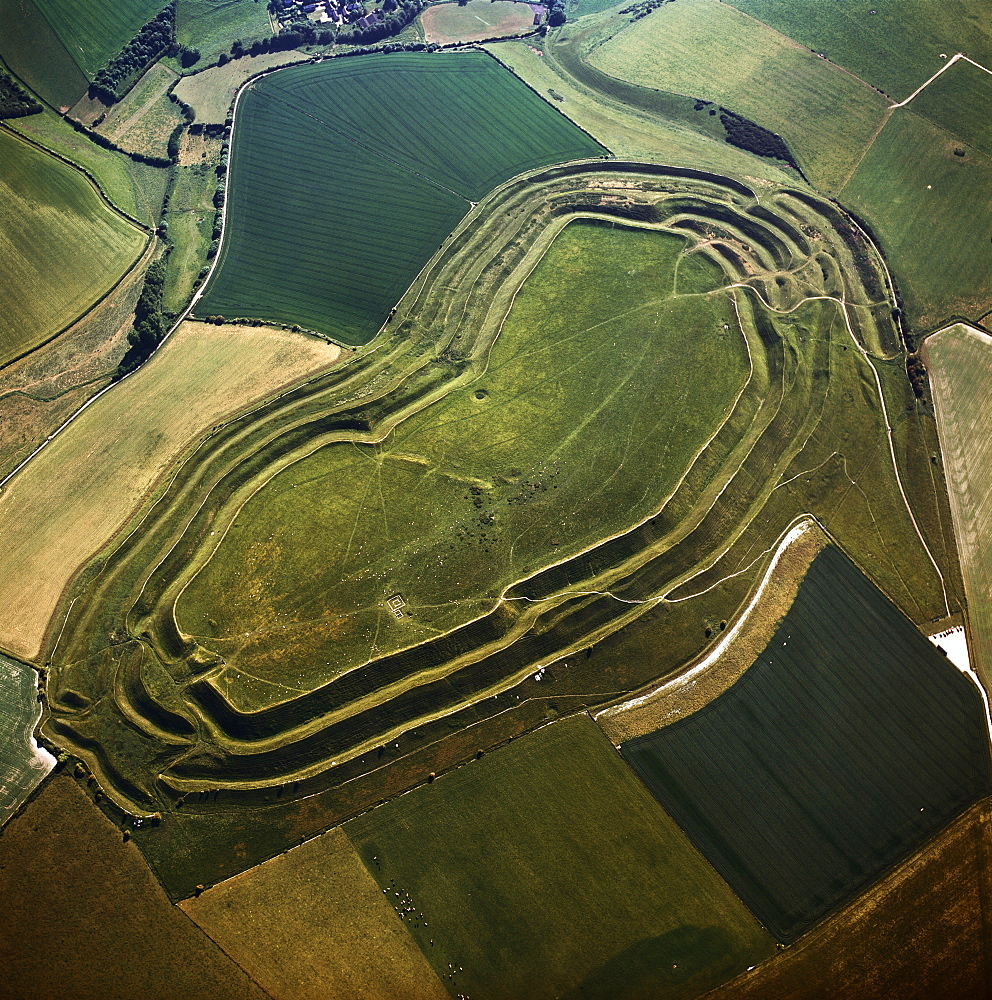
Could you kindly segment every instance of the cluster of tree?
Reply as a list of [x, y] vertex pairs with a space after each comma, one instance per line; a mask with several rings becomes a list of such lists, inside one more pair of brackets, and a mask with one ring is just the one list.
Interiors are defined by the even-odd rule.
[[152, 354], [167, 332], [169, 318], [163, 311], [163, 296], [166, 273], [166, 262], [164, 257], [150, 265], [146, 273], [143, 287], [136, 306], [133, 326], [127, 337], [129, 348], [118, 365], [118, 377], [122, 376], [138, 367]]
[[422, 0], [386, 0], [383, 4], [384, 17], [378, 23], [365, 27], [353, 25], [340, 29], [337, 39], [339, 42], [353, 44], [372, 43], [397, 34], [413, 21], [424, 7]]
[[918, 399], [923, 397], [925, 393], [926, 381], [926, 370], [918, 354], [913, 353], [907, 356], [907, 371], [914, 394]]
[[99, 71], [90, 87], [90, 97], [98, 97], [106, 103], [115, 103], [122, 95], [128, 82], [137, 76], [166, 51], [176, 55], [180, 51], [175, 42], [175, 4], [173, 0], [158, 15], [143, 26], [134, 38], [125, 45], [121, 52]]
[[725, 108], [720, 108], [720, 120], [726, 132], [726, 142], [737, 147], [764, 157], [779, 159], [798, 169], [793, 157], [785, 142], [780, 136], [740, 115]]
[[621, 10], [620, 13], [630, 15], [630, 23], [646, 16], [656, 9], [665, 4], [672, 2], [674, 0], [641, 0], [641, 1]]
[[18, 83], [4, 72], [0, 71], [0, 118], [13, 118], [22, 117], [39, 113], [43, 110], [42, 106], [20, 87]]
[[565, 7], [563, 0], [555, 0], [548, 9], [547, 24], [552, 27], [560, 26], [565, 23], [567, 18]]

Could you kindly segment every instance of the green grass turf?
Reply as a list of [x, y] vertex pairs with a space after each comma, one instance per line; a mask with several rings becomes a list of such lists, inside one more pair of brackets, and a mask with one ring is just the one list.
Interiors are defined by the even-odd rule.
[[12, 128], [81, 167], [94, 178], [108, 199], [123, 212], [149, 226], [153, 226], [157, 223], [169, 175], [168, 170], [138, 163], [123, 154], [103, 149], [75, 130], [56, 114], [47, 110], [42, 114], [14, 120], [8, 123]]
[[298, 323], [350, 344], [368, 342], [411, 281], [469, 208], [495, 185], [528, 168], [600, 153], [603, 149], [486, 55], [466, 53], [439, 57], [423, 54], [344, 59], [285, 69], [252, 86], [240, 103], [232, 153], [227, 229], [221, 259], [198, 313], [245, 316]]
[[213, 196], [216, 189], [216, 176], [212, 167], [206, 163], [175, 168], [174, 181], [165, 218], [169, 227], [169, 238], [173, 248], [167, 259], [167, 269], [164, 293], [164, 309], [174, 313], [181, 311], [193, 293], [194, 283], [201, 269], [207, 263], [207, 253], [211, 240], [215, 214]]
[[167, 4], [160, 0], [64, 0], [44, 0], [39, 6], [56, 34], [89, 80], [134, 37], [142, 26], [161, 11]]
[[837, 191], [883, 120], [888, 103], [884, 97], [847, 73], [798, 46], [761, 23], [718, 0], [680, 0], [631, 23], [593, 50], [588, 58], [593, 66], [611, 76], [641, 86], [711, 101], [740, 113], [782, 136], [813, 185], [826, 192]]
[[781, 941], [791, 941], [834, 908], [850, 900], [902, 858], [909, 855], [990, 788], [988, 734], [983, 702], [976, 687], [942, 656], [836, 546], [829, 546], [816, 558], [772, 640], [740, 680], [708, 706], [649, 735], [625, 742], [620, 750], [665, 807], [750, 908]]
[[992, 308], [992, 288], [987, 280], [992, 268], [992, 203], [987, 195], [992, 183], [992, 158], [969, 146], [963, 158], [954, 154], [962, 141], [913, 112], [912, 106], [895, 111], [840, 194], [840, 201], [870, 222], [892, 269], [910, 321], [919, 328], [932, 328], [954, 314], [975, 319]]
[[40, 756], [36, 750], [33, 741], [34, 726], [40, 717], [41, 709], [37, 699], [37, 675], [35, 671], [21, 663], [0, 655], [0, 826], [7, 822], [28, 796], [47, 774], [54, 762], [50, 755]]
[[104, 204], [88, 179], [72, 167], [6, 133], [0, 134], [0, 257], [4, 262], [4, 281], [0, 289], [0, 362], [17, 356], [50, 337], [79, 316], [116, 282], [142, 251], [147, 237]]
[[179, 44], [199, 50], [204, 61], [214, 58], [222, 51], [229, 50], [233, 40], [269, 36], [271, 32], [266, 3], [262, 0], [178, 0], [176, 33]]
[[[308, 690], [349, 666], [432, 636], [488, 611], [501, 591], [529, 571], [578, 551], [648, 515], [674, 487], [689, 461], [723, 417], [748, 374], [748, 356], [727, 298], [697, 294], [722, 282], [716, 267], [698, 256], [683, 256], [684, 240], [672, 235], [579, 222], [567, 226], [519, 292], [483, 375], [401, 424], [381, 447], [335, 444], [290, 467], [248, 503], [217, 553], [181, 597], [176, 611], [181, 627], [227, 657], [224, 690], [238, 702], [265, 703]], [[408, 603], [406, 616], [397, 622], [383, 602], [398, 591]]]
[[949, 56], [960, 50], [988, 66], [992, 58], [992, 29], [985, 0], [961, 0], [950, 5], [930, 0], [844, 0], [840, 2], [783, 2], [779, 0], [728, 0], [732, 5], [757, 18], [865, 79], [897, 100], [903, 100], [942, 66], [941, 52]]
[[769, 955], [772, 942], [665, 813], [653, 801], [587, 715], [555, 723], [345, 824], [345, 830], [450, 991], [482, 1000], [541, 1000], [564, 994], [603, 996], [602, 991], [580, 989], [620, 954], [626, 959], [612, 973], [609, 997], [693, 997]]
[[952, 66], [936, 80], [925, 88], [908, 106], [913, 112], [926, 118], [945, 131], [954, 134], [965, 144], [992, 156], [992, 75], [962, 60]]

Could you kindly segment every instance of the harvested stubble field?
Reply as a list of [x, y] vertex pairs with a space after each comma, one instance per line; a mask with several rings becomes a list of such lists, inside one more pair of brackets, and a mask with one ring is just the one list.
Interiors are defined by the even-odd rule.
[[884, 119], [889, 102], [877, 91], [788, 38], [718, 0], [680, 0], [620, 28], [611, 20], [590, 29], [582, 40], [574, 39], [591, 65], [611, 77], [640, 86], [710, 101], [744, 115], [783, 137], [808, 178], [821, 192], [837, 192]]
[[421, 53], [333, 60], [286, 69], [251, 84], [240, 100], [234, 132], [225, 235], [217, 265], [197, 310], [199, 315], [253, 316], [319, 330], [346, 344], [364, 344], [374, 335], [406, 288], [472, 204], [497, 185], [522, 171], [545, 164], [601, 154], [603, 149], [491, 59], [475, 52], [436, 56]]
[[180, 904], [184, 912], [278, 1000], [311, 1000], [315, 997], [345, 997], [363, 1000], [448, 1000], [449, 994], [413, 938], [409, 927], [397, 919], [392, 896], [384, 894], [343, 831], [340, 827]]
[[931, 1000], [938, 997], [956, 1000], [984, 1000], [992, 990], [992, 976], [987, 962], [990, 876], [988, 858], [992, 846], [990, 805], [988, 799], [967, 811], [926, 846], [857, 900], [803, 937], [797, 944], [763, 965], [708, 995], [707, 1000], [821, 1000], [825, 983], [834, 1000]]
[[626, 767], [588, 716], [580, 715], [558, 721], [345, 824], [346, 833], [450, 993], [490, 1000], [599, 996], [608, 982], [611, 997], [693, 997], [771, 954], [773, 942]]
[[187, 997], [199, 1000], [269, 1000], [268, 995], [181, 912], [169, 902], [133, 844], [123, 843], [121, 831], [95, 807], [85, 784], [63, 773], [53, 776], [5, 828], [0, 839], [0, 961], [3, 968], [3, 994], [6, 1000], [97, 1000], [132, 1000], [137, 996], [158, 1000]]
[[854, 73], [898, 101], [905, 99], [943, 65], [940, 56], [964, 51], [987, 66], [992, 58], [992, 37], [985, 0], [960, 0], [951, 6], [926, 0], [849, 0], [843, 3], [783, 3], [778, 0], [727, 0], [731, 4]]
[[964, 325], [956, 325], [927, 338], [924, 349], [934, 400], [966, 595], [968, 600], [969, 650], [972, 665], [986, 684], [992, 683], [992, 412], [988, 406], [992, 394], [992, 336]]
[[421, 24], [426, 42], [444, 44], [460, 41], [478, 41], [532, 31], [534, 27], [534, 12], [529, 4], [515, 0], [454, 0], [449, 2], [430, 5], [421, 16]]
[[983, 701], [976, 687], [934, 648], [841, 551], [832, 545], [818, 555], [769, 645], [739, 681], [714, 701], [688, 717], [621, 745], [621, 753], [707, 858], [778, 940], [790, 942], [837, 906], [848, 901], [990, 790], [988, 727]]
[[183, 120], [177, 105], [166, 97], [167, 90], [178, 79], [177, 74], [161, 63], [154, 63], [141, 77], [123, 100], [112, 106], [103, 122], [96, 130], [122, 148], [149, 156], [167, 157], [169, 136]]
[[4, 166], [0, 181], [0, 257], [4, 262], [4, 280], [0, 295], [0, 363], [7, 362], [54, 336], [102, 297], [139, 257], [148, 239], [147, 234], [107, 205], [89, 179], [80, 172], [8, 132], [0, 130], [0, 159]]
[[[799, 512], [813, 511], [916, 620], [928, 621], [958, 606], [957, 583], [941, 538], [941, 500], [921, 493], [914, 513], [930, 549], [924, 547], [900, 493], [901, 475], [918, 478], [915, 458], [899, 453], [900, 479], [885, 441], [886, 415], [910, 404], [879, 261], [834, 208], [811, 197], [777, 189], [758, 197], [744, 186], [692, 170], [589, 163], [545, 170], [503, 187], [470, 217], [400, 303], [388, 333], [350, 364], [219, 430], [191, 456], [136, 532], [65, 594], [50, 723], [52, 737], [77, 749], [117, 799], [164, 810], [186, 794], [208, 815], [218, 794], [225, 809], [312, 795], [366, 771], [394, 743], [409, 752], [510, 709], [526, 728], [561, 712], [561, 698], [598, 704], [674, 669], [708, 644], [713, 622], [731, 618], [763, 571], [766, 559]], [[690, 320], [702, 347], [747, 354], [747, 386], [715, 422], [691, 431], [708, 444], [694, 455], [684, 442], [650, 459], [633, 478], [626, 457], [644, 445], [611, 432], [576, 459], [561, 459], [613, 414], [644, 400], [630, 425], [664, 438], [665, 388], [677, 376], [687, 395], [731, 374], [712, 364], [668, 366], [673, 346], [655, 355], [651, 343], [676, 344]], [[580, 233], [627, 242], [661, 266], [650, 293], [651, 266], [639, 275], [583, 272]], [[577, 654], [636, 622], [645, 622], [663, 656], [604, 661]], [[598, 524], [574, 499], [588, 468], [599, 469], [595, 497], [620, 496], [624, 508], [647, 511], [641, 524]], [[570, 407], [572, 421], [552, 456], [492, 469], [483, 463], [533, 454], [532, 428], [555, 427]], [[350, 618], [330, 604], [341, 552], [355, 563], [350, 583], [370, 597]], [[644, 306], [618, 317], [581, 288], [627, 288], [632, 277], [644, 284]], [[532, 316], [531, 343], [555, 358], [536, 380], [532, 362], [523, 395], [518, 377], [530, 350], [511, 331]], [[411, 516], [432, 536], [364, 568], [357, 561], [382, 549], [380, 536], [406, 539]], [[217, 574], [217, 610], [241, 615], [221, 634], [196, 577]], [[570, 305], [574, 327], [559, 330], [529, 286]], [[331, 524], [320, 511], [342, 494], [341, 483], [354, 482], [353, 508]], [[464, 432], [486, 412], [502, 431], [477, 442]], [[670, 288], [672, 233], [689, 242], [676, 257], [675, 299], [658, 294]], [[354, 481], [326, 475], [342, 461], [359, 471]], [[276, 554], [299, 572], [287, 581], [272, 564]], [[717, 273], [739, 287], [706, 293]], [[599, 402], [582, 410], [572, 380]], [[591, 215], [619, 226], [567, 226]], [[405, 606], [395, 618], [385, 604], [397, 592]], [[651, 385], [624, 380], [634, 364]], [[252, 514], [263, 509], [279, 520], [263, 525]], [[509, 419], [529, 421], [529, 435], [512, 428]], [[143, 654], [122, 638], [143, 635]], [[469, 459], [444, 451], [459, 441]], [[596, 365], [580, 340], [596, 342]], [[567, 375], [559, 366], [579, 346]], [[552, 663], [555, 687], [540, 679]]]
[[[265, 396], [334, 362], [339, 349], [283, 331], [208, 326], [190, 323], [181, 328], [147, 366], [93, 404], [0, 493], [0, 520], [8, 540], [0, 559], [0, 600], [5, 608], [0, 645], [28, 659], [36, 655], [47, 622], [61, 592], [79, 566], [106, 544], [177, 456], [211, 426]], [[52, 483], [60, 484], [54, 495]]]

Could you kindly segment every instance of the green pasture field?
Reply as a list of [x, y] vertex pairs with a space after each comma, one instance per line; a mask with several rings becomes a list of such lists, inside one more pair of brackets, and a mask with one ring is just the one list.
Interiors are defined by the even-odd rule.
[[56, 108], [69, 108], [84, 94], [88, 85], [88, 80], [33, 0], [0, 0], [0, 56], [7, 66], [44, 100]]
[[627, 25], [590, 51], [587, 58], [593, 67], [613, 77], [641, 86], [714, 102], [746, 116], [783, 137], [810, 181], [824, 193], [837, 192], [884, 119], [889, 102], [872, 88], [719, 0], [679, 0]]
[[176, 32], [178, 44], [199, 50], [202, 62], [211, 61], [222, 51], [229, 50], [233, 41], [237, 39], [246, 40], [271, 35], [267, 5], [263, 0], [178, 0]]
[[34, 727], [41, 715], [41, 707], [38, 702], [37, 674], [33, 669], [0, 654], [0, 828], [6, 823], [49, 772], [55, 762], [50, 754], [37, 752], [33, 741]]
[[213, 167], [206, 163], [174, 168], [173, 183], [165, 216], [172, 248], [167, 260], [167, 269], [164, 293], [164, 309], [175, 314], [183, 309], [193, 293], [195, 283], [200, 271], [207, 264], [207, 255], [211, 240], [215, 215], [213, 201], [217, 180]]
[[962, 0], [950, 5], [928, 0], [847, 0], [843, 2], [782, 2], [778, 0], [728, 0], [732, 5], [757, 18], [854, 73], [898, 101], [905, 99], [942, 66], [941, 52], [949, 57], [960, 50], [988, 66], [992, 60], [992, 34], [985, 0]]
[[165, 0], [115, 0], [111, 3], [94, 0], [43, 0], [38, 5], [54, 31], [88, 79], [92, 79], [137, 33], [140, 28], [166, 6]]
[[[178, 601], [179, 626], [225, 656], [224, 690], [240, 704], [259, 706], [311, 688], [366, 660], [430, 637], [489, 611], [504, 588], [547, 561], [557, 561], [648, 515], [676, 484], [692, 456], [725, 416], [748, 375], [748, 357], [727, 297], [704, 294], [723, 283], [719, 269], [698, 255], [684, 256], [685, 242], [680, 236], [577, 221], [564, 228], [517, 296], [482, 375], [404, 422], [379, 446], [331, 444], [277, 476], [246, 505], [221, 547]], [[401, 592], [408, 606], [401, 621], [390, 614], [384, 599]]]
[[47, 110], [41, 114], [14, 120], [9, 123], [12, 128], [79, 166], [94, 178], [109, 201], [126, 214], [149, 226], [154, 226], [158, 219], [169, 176], [169, 170], [138, 163], [123, 154], [100, 148], [84, 135], [77, 132], [58, 115]]
[[602, 996], [601, 971], [610, 968], [609, 997], [694, 997], [771, 954], [771, 940], [628, 769], [589, 717], [580, 715], [554, 723], [345, 824], [345, 831], [451, 993], [487, 1000], [539, 1000], [563, 996]]
[[8, 133], [0, 131], [0, 259], [4, 260], [5, 279], [0, 290], [0, 361], [6, 362], [48, 339], [84, 312], [122, 276], [144, 248], [148, 237], [106, 205], [89, 180], [78, 171]]
[[896, 863], [918, 848], [991, 788], [988, 733], [983, 702], [975, 686], [941, 655], [836, 546], [829, 546], [817, 556], [772, 640], [740, 680], [704, 708], [649, 735], [622, 743], [621, 752], [693, 841], [761, 921], [780, 941], [791, 942], [834, 908], [852, 899]]
[[197, 313], [248, 316], [303, 325], [348, 344], [363, 344], [373, 336], [401, 294], [475, 200], [515, 174], [545, 164], [601, 154], [603, 149], [491, 59], [477, 52], [438, 56], [415, 53], [381, 57], [344, 59], [285, 69], [254, 84], [242, 99], [235, 128], [225, 236], [220, 261]]
[[838, 198], [871, 225], [890, 264], [911, 324], [918, 329], [932, 329], [953, 315], [976, 319], [992, 309], [992, 289], [987, 278], [992, 271], [992, 201], [986, 196], [992, 185], [992, 158], [969, 146], [963, 158], [954, 154], [962, 141], [916, 114], [912, 106], [894, 111]]
[[992, 156], [992, 75], [961, 59], [922, 91], [908, 106], [913, 112], [928, 119], [943, 130], [957, 136], [967, 146]]
[[796, 174], [778, 161], [758, 157], [725, 143], [722, 125], [704, 111], [696, 113], [694, 100], [621, 83], [591, 67], [578, 56], [581, 34], [569, 28], [569, 34], [541, 40], [542, 50], [536, 50], [532, 40], [489, 43], [484, 47], [535, 90], [554, 101], [553, 92], [563, 99], [555, 102], [560, 110], [620, 158], [708, 169], [735, 176], [753, 176], [779, 184], [795, 184]]
[[958, 547], [968, 602], [969, 646], [972, 665], [987, 685], [992, 679], [992, 417], [988, 402], [992, 393], [992, 338], [982, 332], [959, 325], [942, 331], [926, 340], [924, 352], [933, 393]]

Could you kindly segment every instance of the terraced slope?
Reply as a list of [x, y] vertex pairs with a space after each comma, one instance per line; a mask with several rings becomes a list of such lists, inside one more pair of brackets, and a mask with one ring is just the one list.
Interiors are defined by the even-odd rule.
[[[310, 794], [371, 766], [390, 740], [412, 749], [515, 708], [555, 715], [563, 698], [597, 703], [648, 682], [692, 657], [745, 599], [779, 537], [800, 512], [814, 512], [913, 618], [926, 621], [957, 607], [956, 582], [941, 536], [942, 512], [927, 468], [901, 456], [925, 430], [911, 418], [892, 431], [893, 448], [866, 449], [855, 442], [887, 440], [891, 415], [910, 401], [884, 272], [869, 242], [834, 208], [809, 196], [778, 189], [762, 194], [712, 175], [627, 164], [548, 169], [507, 186], [474, 212], [402, 301], [385, 337], [350, 364], [225, 427], [190, 456], [138, 530], [109, 550], [97, 576], [82, 575], [51, 632], [61, 632], [53, 673], [50, 736], [83, 756], [115, 799], [138, 812], [186, 799], [197, 810]], [[497, 334], [513, 327], [515, 296], [561, 230], [583, 216], [619, 222], [636, 242], [646, 229], [680, 234], [688, 249], [722, 270], [724, 286], [710, 293], [679, 269], [688, 290], [708, 309], [722, 301], [729, 312], [711, 314], [727, 345], [746, 345], [752, 374], [727, 416], [710, 427], [707, 447], [688, 457], [672, 453], [667, 491], [646, 483], [640, 523], [601, 530], [525, 556], [514, 566], [493, 558], [487, 579], [484, 548], [500, 552], [502, 526], [517, 503], [543, 506], [548, 525], [568, 512], [553, 486], [579, 473], [573, 465], [522, 467], [503, 484], [471, 479], [458, 487], [477, 523], [447, 543], [473, 556], [476, 598], [444, 609], [437, 636], [418, 628], [418, 615], [438, 609], [411, 602], [397, 619], [385, 602], [395, 594], [387, 574], [365, 620], [414, 625], [408, 648], [383, 626], [365, 633], [366, 655], [334, 665], [334, 676], [318, 684], [306, 646], [339, 634], [333, 617], [321, 619], [323, 583], [311, 567], [313, 629], [292, 630], [267, 670], [280, 689], [253, 704], [235, 692], [246, 671], [214, 635], [184, 633], [174, 611], [184, 587], [246, 528], [249, 498], [281, 497], [289, 518], [273, 546], [322, 544], [311, 504], [292, 500], [311, 487], [283, 471], [345, 448], [378, 465], [387, 446], [462, 394], [465, 408], [500, 405], [504, 387], [491, 370]], [[625, 658], [608, 668], [576, 653], [635, 623], [653, 633], [663, 658]], [[283, 615], [278, 588], [268, 590], [260, 558], [242, 563], [240, 586]], [[456, 592], [467, 580], [454, 560], [431, 577]], [[619, 480], [625, 455], [604, 437], [609, 480]], [[397, 469], [423, 470], [415, 450], [403, 450]], [[594, 410], [576, 414], [577, 429], [597, 418]], [[662, 353], [655, 378], [669, 385]], [[902, 491], [920, 497], [910, 515]], [[427, 549], [423, 566], [446, 552]], [[450, 476], [434, 476], [439, 488], [449, 489]]]

